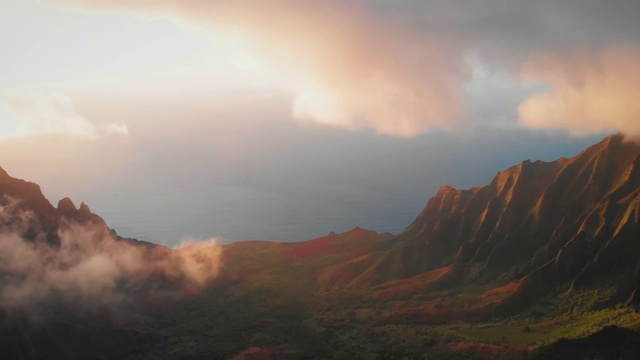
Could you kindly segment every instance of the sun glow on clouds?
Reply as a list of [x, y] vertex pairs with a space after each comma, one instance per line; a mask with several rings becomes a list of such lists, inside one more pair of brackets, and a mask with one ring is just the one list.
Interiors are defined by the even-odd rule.
[[640, 51], [632, 48], [611, 48], [600, 52], [581, 52], [540, 56], [531, 60], [524, 69], [524, 77], [527, 81], [548, 83], [551, 87], [550, 91], [532, 96], [522, 103], [519, 108], [520, 123], [531, 128], [542, 129], [568, 129], [572, 134], [577, 135], [610, 131], [620, 131], [636, 134], [640, 133]]
[[[292, 115], [299, 120], [352, 129], [370, 128], [381, 134], [397, 136], [411, 136], [432, 129], [454, 129], [463, 116], [459, 100], [464, 78], [454, 54], [445, 43], [423, 34], [418, 35], [404, 23], [383, 18], [367, 11], [359, 3], [262, 1], [248, 0], [233, 2], [169, 1], [109, 2], [97, 1], [70, 1], [81, 8], [89, 7], [101, 10], [123, 8], [156, 18], [171, 18], [191, 29], [197, 24], [202, 29], [206, 29], [212, 41], [212, 49], [237, 68], [221, 77], [231, 77], [256, 84], [267, 85], [292, 94]], [[212, 68], [219, 67], [220, 63], [211, 63]]]
[[[465, 67], [465, 58], [478, 49], [444, 32], [423, 31], [415, 22], [421, 15], [427, 21], [432, 14], [393, 16], [378, 12], [368, 2], [253, 0], [226, 1], [172, 0], [145, 0], [133, 2], [121, 0], [50, 0], [45, 2], [26, 1], [22, 15], [30, 13], [30, 8], [44, 20], [30, 25], [38, 28], [37, 34], [64, 28], [59, 24], [78, 23], [56, 34], [63, 41], [37, 45], [51, 54], [58, 47], [72, 52], [67, 56], [54, 57], [49, 73], [40, 83], [45, 90], [20, 93], [5, 100], [0, 116], [13, 115], [0, 128], [0, 134], [61, 134], [94, 138], [110, 135], [126, 135], [134, 127], [132, 119], [99, 121], [84, 116], [73, 103], [76, 99], [63, 84], [50, 91], [46, 84], [60, 84], [60, 77], [67, 77], [76, 89], [110, 87], [116, 92], [140, 87], [141, 82], [149, 87], [181, 88], [183, 84], [212, 83], [206, 91], [217, 101], [212, 87], [223, 92], [229, 89], [261, 89], [261, 94], [287, 94], [290, 98], [291, 118], [350, 130], [373, 129], [376, 133], [408, 138], [435, 129], [455, 130], [471, 122], [464, 105], [465, 87], [474, 81]], [[529, 87], [527, 81], [550, 86], [551, 92], [530, 97], [519, 108], [519, 124], [533, 128], [568, 128], [575, 135], [612, 130], [637, 131], [633, 118], [637, 107], [627, 105], [635, 91], [636, 65], [632, 51], [616, 55], [609, 51], [570, 58], [564, 55], [537, 56], [541, 51], [533, 51], [525, 56], [528, 78], [516, 86]], [[503, 70], [517, 79], [517, 72], [498, 62], [486, 79], [492, 80]], [[96, 23], [97, 38], [76, 37], [79, 29], [88, 27], [89, 22]], [[502, 122], [505, 127], [517, 123], [511, 113], [515, 107], [510, 99], [508, 108], [495, 111], [510, 114]], [[484, 94], [487, 84], [481, 83], [474, 87], [488, 100], [501, 94]], [[156, 98], [151, 100], [160, 113], [166, 105]], [[575, 60], [582, 65], [567, 71], [567, 64]], [[121, 24], [126, 31], [113, 31], [113, 23]], [[21, 76], [30, 76], [22, 69]]]

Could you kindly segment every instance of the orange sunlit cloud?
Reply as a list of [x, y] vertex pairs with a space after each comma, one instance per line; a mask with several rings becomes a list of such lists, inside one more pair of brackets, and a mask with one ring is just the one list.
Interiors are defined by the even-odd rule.
[[619, 131], [631, 133], [640, 133], [640, 64], [640, 51], [636, 49], [616, 47], [599, 52], [578, 52], [567, 54], [551, 54], [534, 58], [525, 66], [524, 75], [526, 81], [550, 84], [550, 91], [532, 96], [522, 103], [519, 108], [520, 123], [525, 126], [538, 129], [568, 129], [574, 136], [609, 131]]
[[[449, 7], [425, 6], [426, 12], [393, 16], [368, 2], [255, 0], [224, 1], [172, 0], [111, 1], [103, 0], [24, 0], [24, 8], [17, 15], [46, 19], [36, 23], [51, 32], [70, 22], [112, 23], [123, 21], [130, 27], [121, 34], [109, 27], [96, 27], [95, 34], [108, 34], [102, 38], [76, 37], [77, 31], [41, 46], [44, 54], [57, 55], [61, 47], [74, 51], [42, 66], [43, 73], [27, 71], [3, 87], [8, 89], [34, 83], [47, 90], [51, 84], [60, 85], [55, 92], [43, 96], [39, 91], [1, 99], [0, 112], [12, 114], [19, 133], [62, 133], [96, 138], [108, 134], [126, 135], [138, 119], [102, 119], [98, 122], [77, 109], [83, 106], [68, 90], [68, 86], [83, 90], [105, 86], [113, 88], [113, 95], [139, 89], [136, 98], [149, 91], [138, 85], [171, 89], [194, 98], [197, 86], [214, 101], [221, 100], [210, 88], [226, 92], [230, 89], [261, 89], [266, 94], [289, 97], [289, 112], [276, 116], [352, 130], [371, 129], [380, 134], [407, 137], [438, 129], [458, 129], [468, 124], [464, 119], [477, 120], [496, 115], [467, 113], [464, 88], [475, 80], [467, 75], [474, 70], [465, 68], [464, 59], [474, 52], [491, 54], [491, 47], [507, 46], [499, 39], [484, 39], [487, 48], [479, 48], [471, 28], [456, 29], [461, 23], [447, 22], [439, 29], [429, 27], [435, 18], [444, 17]], [[637, 107], [625, 105], [633, 95], [638, 62], [632, 50], [611, 50], [558, 55], [557, 48], [536, 47], [534, 41], [528, 49], [514, 55], [515, 62], [526, 62], [528, 81], [549, 86], [552, 90], [528, 98], [519, 108], [519, 123], [530, 128], [569, 128], [574, 135], [605, 131], [637, 131], [633, 119]], [[489, 57], [492, 69], [487, 78], [494, 79], [505, 69], [515, 86], [528, 87], [518, 82], [510, 59]], [[474, 84], [486, 103], [501, 95], [491, 92], [486, 83]], [[499, 110], [515, 125], [514, 102]], [[462, 13], [486, 10], [451, 5], [450, 11]], [[156, 99], [152, 102], [161, 114], [167, 104]], [[0, 138], [13, 129], [0, 125]], [[506, 11], [503, 20], [520, 15]], [[514, 30], [514, 36], [528, 37]]]
[[[213, 36], [225, 38], [234, 45], [235, 54], [222, 54], [247, 71], [293, 94], [292, 114], [296, 119], [350, 129], [373, 128], [377, 133], [398, 136], [411, 136], [433, 129], [454, 129], [464, 117], [460, 100], [465, 78], [454, 53], [443, 41], [416, 32], [405, 24], [377, 17], [361, 8], [361, 4], [334, 2], [298, 2], [245, 0], [232, 2], [171, 1], [117, 2], [92, 1], [74, 2], [79, 6], [95, 6], [102, 9], [120, 6], [157, 16], [171, 16], [212, 30]], [[230, 50], [220, 47], [222, 53]]]

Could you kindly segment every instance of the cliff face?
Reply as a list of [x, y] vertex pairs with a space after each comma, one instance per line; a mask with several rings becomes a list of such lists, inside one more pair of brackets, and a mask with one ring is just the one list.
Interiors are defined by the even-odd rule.
[[59, 246], [58, 230], [67, 223], [71, 222], [83, 224], [90, 223], [108, 230], [107, 225], [101, 217], [92, 213], [88, 206], [83, 203], [78, 209], [69, 197], [60, 200], [56, 209], [45, 197], [37, 184], [10, 177], [4, 169], [0, 168], [0, 231], [6, 232], [20, 226], [23, 230], [22, 238], [32, 241], [45, 241], [53, 246]]
[[[359, 228], [298, 243], [242, 242], [216, 247], [186, 247], [177, 251], [114, 236], [103, 221], [84, 204], [78, 208], [69, 198], [61, 199], [56, 208], [47, 201], [36, 184], [12, 178], [0, 169], [0, 314], [0, 358], [229, 358], [256, 344], [278, 349], [309, 349], [311, 357], [361, 357], [363, 348], [345, 348], [333, 354], [334, 333], [358, 335], [346, 338], [348, 346], [368, 338], [380, 357], [388, 358], [388, 348], [406, 348], [411, 358], [442, 349], [489, 355], [485, 358], [511, 358], [558, 339], [558, 343], [542, 350], [541, 357], [589, 347], [609, 349], [613, 359], [625, 351], [635, 355], [638, 332], [606, 327], [588, 338], [566, 341], [564, 333], [581, 338], [601, 327], [603, 314], [573, 318], [575, 311], [592, 312], [606, 310], [611, 323], [638, 324], [638, 314], [625, 305], [640, 304], [640, 144], [618, 136], [609, 137], [572, 158], [548, 163], [526, 161], [499, 173], [488, 185], [461, 191], [444, 185], [409, 227], [399, 235], [379, 234]], [[453, 320], [467, 322], [458, 335], [447, 326], [445, 339], [434, 338], [433, 326]], [[415, 339], [416, 349], [392, 334], [402, 328], [402, 339]], [[501, 336], [485, 344], [492, 330], [502, 328]], [[526, 345], [533, 339], [541, 339], [530, 348], [509, 346]], [[527, 326], [521, 330], [514, 324], [526, 318]], [[26, 290], [38, 290], [25, 296], [15, 299]], [[429, 351], [423, 344], [437, 344]], [[255, 331], [255, 336], [247, 338], [247, 331]], [[495, 326], [503, 318], [509, 322]], [[452, 338], [460, 342], [452, 348]]]
[[394, 247], [389, 250], [383, 262], [374, 266], [383, 280], [400, 277], [409, 277], [442, 267], [453, 265], [459, 271], [458, 281], [512, 281], [531, 277], [553, 282], [572, 281], [574, 286], [580, 286], [614, 274], [631, 288], [636, 288], [640, 275], [640, 227], [638, 226], [640, 194], [640, 145], [618, 134], [607, 138], [570, 159], [561, 159], [551, 163], [525, 161], [496, 175], [492, 182], [483, 187], [460, 191], [444, 185], [409, 227], [396, 237]]

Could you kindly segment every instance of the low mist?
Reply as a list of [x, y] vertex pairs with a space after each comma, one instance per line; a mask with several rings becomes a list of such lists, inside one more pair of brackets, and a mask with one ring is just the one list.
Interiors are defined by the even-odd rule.
[[22, 209], [19, 202], [5, 197], [0, 203], [0, 307], [9, 313], [15, 312], [26, 313], [41, 317], [45, 309], [52, 305], [62, 303], [73, 308], [92, 309], [116, 306], [141, 297], [148, 298], [177, 295], [185, 290], [192, 294], [218, 274], [220, 250], [214, 239], [198, 243], [188, 243], [173, 250], [163, 247], [149, 245], [119, 238], [103, 225], [90, 222], [81, 224], [64, 218], [57, 232], [58, 244], [46, 240], [51, 237], [43, 231], [39, 220], [31, 211]]

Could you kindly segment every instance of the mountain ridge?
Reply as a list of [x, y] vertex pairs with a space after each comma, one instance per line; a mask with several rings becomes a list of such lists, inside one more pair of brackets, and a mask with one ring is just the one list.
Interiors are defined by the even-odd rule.
[[[82, 334], [60, 340], [50, 334], [67, 326], [53, 320], [40, 327], [0, 341], [0, 354], [29, 358], [49, 347], [75, 358], [102, 358], [107, 346], [90, 335], [105, 334], [127, 352], [113, 352], [115, 358], [138, 359], [151, 357], [173, 359], [227, 358], [285, 353], [292, 358], [422, 358], [425, 354], [438, 359], [491, 358], [546, 358], [560, 354], [602, 354], [607, 359], [640, 351], [634, 344], [640, 340], [640, 242], [640, 144], [621, 135], [612, 135], [574, 156], [549, 162], [525, 160], [498, 173], [488, 184], [461, 190], [444, 184], [405, 230], [396, 235], [357, 228], [305, 241], [291, 243], [252, 241], [213, 246], [172, 249], [118, 237], [84, 202], [78, 207], [66, 197], [55, 207], [48, 202], [36, 184], [12, 178], [0, 168], [1, 225], [4, 232], [13, 229], [21, 211], [31, 214], [23, 224], [29, 230], [18, 233], [24, 241], [64, 248], [58, 235], [70, 222], [100, 229], [89, 239], [105, 249], [115, 246], [117, 259], [123, 250], [110, 237], [136, 246], [131, 254], [149, 266], [137, 278], [117, 282], [129, 300], [107, 311], [122, 324], [113, 327], [91, 307], [81, 312], [64, 308], [63, 314], [73, 314], [72, 329], [85, 328], [90, 339], [88, 346], [75, 348], [74, 342], [87, 340]], [[189, 262], [213, 251], [219, 264], [203, 263], [217, 274], [195, 283], [185, 281], [187, 273], [200, 269]], [[0, 333], [12, 334], [14, 327], [0, 308]], [[185, 272], [171, 270], [178, 265]]]
[[[405, 230], [396, 236], [395, 252], [408, 247], [422, 259], [421, 263], [404, 275], [413, 276], [421, 272], [432, 270], [449, 262], [482, 264], [485, 269], [494, 273], [507, 271], [523, 258], [514, 247], [514, 238], [522, 238], [518, 245], [527, 244], [531, 247], [519, 250], [529, 257], [533, 251], [534, 257], [523, 271], [535, 269], [548, 261], [569, 241], [568, 236], [576, 236], [580, 229], [592, 237], [596, 235], [592, 222], [599, 208], [609, 208], [608, 218], [618, 221], [618, 226], [623, 228], [623, 221], [634, 220], [633, 201], [637, 197], [640, 177], [638, 170], [640, 146], [624, 141], [623, 135], [612, 135], [572, 158], [552, 162], [526, 161], [499, 173], [488, 185], [459, 191], [448, 186], [441, 187], [437, 194], [429, 200], [425, 208]], [[630, 203], [628, 209], [613, 209], [614, 204], [621, 201]], [[550, 238], [549, 243], [535, 244], [541, 238]], [[510, 253], [508, 262], [501, 265], [506, 251]], [[617, 211], [628, 215], [622, 217]], [[570, 180], [575, 174], [578, 179]]]

